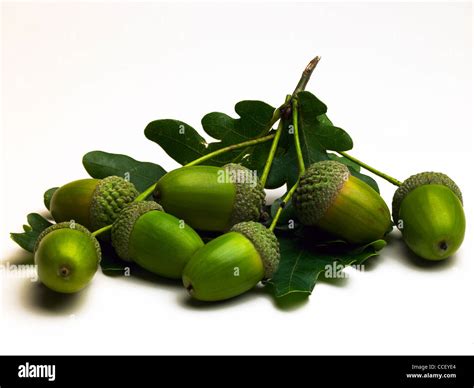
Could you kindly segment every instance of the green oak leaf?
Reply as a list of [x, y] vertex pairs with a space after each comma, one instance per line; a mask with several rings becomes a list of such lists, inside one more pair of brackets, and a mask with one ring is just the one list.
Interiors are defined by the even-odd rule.
[[19, 246], [28, 251], [33, 253], [36, 242], [41, 232], [53, 224], [46, 219], [40, 215], [36, 213], [30, 213], [27, 217], [28, 225], [23, 225], [24, 233], [10, 233], [12, 240], [16, 242]]
[[[221, 140], [218, 142], [210, 143], [208, 149], [208, 153], [229, 145], [238, 143], [267, 134], [270, 130], [269, 127], [275, 108], [263, 102], [254, 100], [247, 100], [236, 103], [235, 107], [235, 111], [240, 117], [235, 119], [223, 113], [217, 112], [213, 112], [205, 115], [201, 121], [202, 126], [206, 133], [215, 139]], [[228, 162], [232, 161], [236, 158], [243, 157], [244, 153], [249, 151], [248, 150], [237, 150], [226, 154], [225, 156]]]
[[[269, 282], [273, 285], [275, 297], [282, 297], [292, 293], [301, 293], [310, 295], [320, 276], [328, 270], [332, 270], [340, 265], [343, 267], [351, 265], [361, 265], [369, 258], [377, 255], [385, 247], [386, 243], [384, 240], [378, 240], [364, 246], [355, 248], [348, 246], [343, 249], [338, 249], [332, 250], [317, 244], [312, 244], [306, 240], [299, 239], [292, 237], [279, 237], [281, 257], [279, 267], [277, 271]], [[336, 241], [334, 245], [340, 247], [345, 245], [343, 243]]]
[[92, 151], [84, 155], [82, 162], [86, 170], [92, 178], [102, 179], [106, 177], [114, 175], [127, 178], [134, 184], [138, 191], [143, 191], [158, 181], [158, 179], [167, 172], [162, 167], [156, 164], [148, 162], [142, 162], [125, 155], [109, 153], [101, 151]]
[[303, 155], [307, 164], [311, 164], [320, 160], [327, 159], [326, 150], [341, 151], [345, 151], [351, 149], [353, 145], [352, 138], [342, 129], [324, 122], [323, 118], [327, 111], [327, 107], [315, 96], [309, 92], [303, 91], [298, 94], [299, 118], [300, 139]]
[[[145, 129], [145, 136], [150, 140], [158, 144], [169, 156], [182, 165], [186, 164], [208, 153], [207, 150], [208, 145], [205, 139], [193, 128], [182, 121], [170, 119], [154, 120], [148, 124]], [[210, 159], [209, 164], [216, 163]]]
[[[235, 119], [221, 112], [213, 112], [205, 115], [202, 119], [202, 126], [205, 132], [218, 141], [209, 143], [191, 126], [181, 121], [168, 119], [162, 120], [156, 120], [149, 123], [145, 129], [145, 136], [150, 140], [158, 144], [169, 156], [182, 165], [186, 164], [209, 153], [230, 145], [246, 141], [264, 135], [270, 131], [269, 125], [275, 109], [269, 105], [260, 101], [247, 100], [236, 103], [235, 110], [240, 117]], [[221, 165], [231, 162], [248, 165], [247, 159], [249, 154], [253, 154], [253, 146], [228, 152], [205, 161], [207, 165]]]

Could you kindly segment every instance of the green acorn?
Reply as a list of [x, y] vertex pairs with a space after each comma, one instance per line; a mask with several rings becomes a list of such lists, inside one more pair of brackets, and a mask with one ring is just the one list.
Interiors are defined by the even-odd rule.
[[138, 196], [138, 192], [132, 183], [122, 178], [115, 176], [111, 176], [100, 180], [96, 179], [82, 179], [71, 182], [57, 189], [54, 193], [49, 204], [52, 216], [56, 222], [61, 222], [73, 220], [78, 223], [81, 224], [94, 231], [112, 223], [124, 207]]
[[193, 298], [204, 301], [216, 301], [228, 299], [241, 294], [255, 287], [261, 280], [271, 278], [278, 266], [280, 256], [277, 238], [272, 232], [259, 223], [250, 221], [237, 224], [227, 233], [222, 235], [211, 241], [195, 253], [185, 268], [183, 274], [183, 284]]
[[42, 283], [52, 290], [63, 293], [72, 293], [77, 292], [84, 288], [91, 280], [97, 270], [101, 257], [101, 252], [99, 243], [83, 225], [67, 222], [63, 222], [49, 227], [42, 232], [36, 241], [34, 259], [37, 266], [38, 276]]
[[456, 183], [445, 174], [432, 172], [424, 172], [409, 177], [397, 190], [393, 198], [392, 211], [394, 222], [401, 231], [404, 240], [410, 249], [420, 257], [430, 260], [442, 260], [456, 252], [463, 242], [465, 231], [465, 216], [463, 208], [462, 195], [460, 190]]
[[155, 201], [162, 205], [165, 211], [181, 219], [194, 228], [209, 231], [227, 231], [235, 224], [245, 221], [256, 221], [260, 219], [265, 197], [264, 190], [257, 176], [250, 170], [238, 164], [228, 164], [222, 167], [206, 166], [196, 166], [179, 168], [164, 175], [157, 183], [153, 194]]
[[127, 206], [120, 214], [112, 226], [112, 243], [117, 253], [123, 260], [132, 261], [151, 272], [167, 278], [180, 279], [185, 266], [196, 251], [204, 245], [200, 237], [192, 228], [173, 216], [164, 212], [161, 206], [151, 201], [135, 202]]
[[366, 183], [351, 175], [347, 166], [336, 161], [320, 161], [309, 166], [301, 178], [293, 198], [293, 202], [298, 218], [303, 224], [316, 226], [351, 243], [358, 244], [365, 244], [384, 237], [385, 233], [389, 230], [391, 223], [389, 210], [381, 196]]

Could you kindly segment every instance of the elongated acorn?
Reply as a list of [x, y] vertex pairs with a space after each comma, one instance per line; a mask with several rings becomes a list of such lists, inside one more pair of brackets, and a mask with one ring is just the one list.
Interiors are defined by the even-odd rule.
[[445, 174], [432, 172], [424, 172], [409, 177], [397, 190], [393, 198], [392, 207], [393, 220], [401, 232], [404, 240], [410, 249], [420, 257], [430, 260], [440, 260], [445, 259], [455, 253], [463, 242], [465, 231], [465, 216], [463, 208], [462, 195], [460, 190], [456, 183]]
[[250, 170], [238, 164], [228, 164], [222, 167], [206, 166], [196, 166], [179, 168], [166, 174], [158, 181], [153, 195], [156, 202], [162, 205], [165, 211], [181, 219], [194, 228], [209, 231], [228, 231], [232, 225], [245, 221], [255, 221], [259, 220], [264, 203], [265, 194], [262, 186], [256, 175]]
[[227, 233], [222, 235], [211, 241], [195, 253], [185, 268], [183, 274], [183, 284], [193, 298], [204, 301], [216, 301], [228, 299], [241, 294], [255, 287], [261, 280], [271, 278], [278, 266], [280, 256], [277, 238], [272, 232], [259, 223], [250, 221], [237, 224]]
[[161, 206], [151, 200], [143, 202], [135, 202], [127, 206], [120, 214], [112, 226], [112, 243], [118, 255], [124, 260], [133, 261], [150, 272], [169, 278], [177, 279], [181, 278], [183, 270], [193, 254], [204, 245], [200, 237], [192, 228], [173, 216], [164, 212]]
[[384, 237], [385, 233], [389, 230], [391, 223], [389, 209], [381, 196], [366, 183], [351, 175], [347, 166], [336, 161], [322, 161], [310, 165], [301, 178], [292, 200], [298, 217], [302, 224], [316, 226], [351, 243], [358, 244], [365, 244]]
[[83, 225], [67, 222], [51, 225], [41, 233], [36, 242], [34, 259], [37, 266], [38, 276], [42, 283], [52, 290], [63, 293], [72, 293], [77, 292], [84, 288], [91, 280], [96, 272], [101, 258], [101, 252], [99, 243]]
[[50, 202], [50, 210], [53, 217], [56, 222], [63, 222], [72, 220], [94, 231], [112, 223], [117, 217], [121, 210], [138, 196], [138, 192], [132, 183], [122, 178], [115, 176], [111, 176], [100, 180], [96, 179], [83, 179], [74, 181], [62, 186], [55, 191]]

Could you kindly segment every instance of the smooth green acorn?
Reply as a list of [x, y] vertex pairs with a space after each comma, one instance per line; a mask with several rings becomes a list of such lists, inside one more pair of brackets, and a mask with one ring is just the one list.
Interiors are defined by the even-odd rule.
[[195, 253], [185, 268], [183, 274], [183, 285], [193, 298], [203, 301], [218, 301], [228, 299], [241, 294], [253, 288], [263, 279], [270, 279], [278, 266], [280, 256], [277, 238], [272, 232], [259, 223], [250, 221], [234, 225], [230, 231], [209, 242]]
[[463, 208], [462, 195], [460, 190], [456, 183], [445, 174], [432, 172], [424, 172], [409, 177], [397, 190], [393, 198], [392, 207], [393, 220], [401, 232], [405, 242], [414, 253], [423, 258], [430, 260], [439, 260], [446, 259], [457, 251], [463, 242], [465, 231], [465, 216]]
[[195, 166], [179, 168], [164, 175], [157, 183], [153, 194], [155, 201], [162, 205], [165, 211], [183, 220], [193, 228], [208, 231], [226, 231], [239, 222], [259, 220], [264, 204], [265, 194], [262, 186], [257, 176], [250, 170], [238, 164], [228, 164], [222, 167], [208, 166]]
[[301, 178], [298, 186], [293, 197], [293, 203], [299, 220], [305, 225], [316, 226], [353, 244], [365, 244], [384, 237], [391, 225], [390, 214], [388, 207], [380, 195], [366, 183], [352, 175], [346, 165], [336, 161], [320, 161], [309, 166]]
[[127, 206], [120, 214], [112, 226], [112, 244], [120, 258], [127, 261], [132, 261], [149, 271], [164, 277], [175, 279], [181, 278], [183, 270], [193, 254], [204, 245], [199, 235], [189, 226], [182, 221], [171, 215], [164, 212], [161, 206], [151, 200], [142, 202], [135, 202]]
[[136, 198], [139, 194], [132, 183], [120, 177], [115, 176], [111, 176], [100, 180], [98, 179], [83, 179], [74, 181], [62, 186], [55, 191], [49, 203], [52, 216], [56, 222], [63, 222], [72, 220], [94, 231], [110, 224], [115, 220], [122, 209]]
[[83, 226], [79, 224], [68, 222], [63, 222], [49, 227], [42, 232], [36, 241], [34, 259], [37, 266], [38, 276], [42, 283], [52, 290], [62, 293], [74, 293], [79, 291], [85, 287], [91, 280], [96, 272], [101, 258], [101, 253], [100, 246], [96, 238]]

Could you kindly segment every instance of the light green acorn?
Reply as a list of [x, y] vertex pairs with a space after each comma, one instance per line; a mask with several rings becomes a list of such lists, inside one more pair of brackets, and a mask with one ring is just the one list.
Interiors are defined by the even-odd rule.
[[49, 204], [50, 209], [52, 216], [56, 222], [63, 222], [73, 220], [78, 223], [83, 225], [93, 231], [113, 223], [120, 212], [126, 205], [130, 203], [138, 196], [138, 192], [132, 183], [122, 178], [115, 176], [111, 176], [100, 180], [98, 179], [83, 179], [74, 181], [62, 186], [55, 191]]
[[263, 279], [270, 279], [278, 267], [280, 255], [278, 242], [276, 236], [268, 229], [259, 223], [250, 221], [237, 224], [228, 232], [209, 242], [195, 253], [185, 268], [182, 277], [184, 286], [193, 298], [203, 301], [218, 301], [228, 299], [241, 294], [253, 288]]
[[430, 260], [440, 260], [445, 259], [455, 253], [463, 242], [466, 224], [461, 191], [454, 181], [444, 174], [432, 172], [424, 172], [409, 177], [397, 190], [393, 198], [392, 208], [393, 220], [401, 232], [404, 240], [410, 249], [420, 257]]
[[101, 252], [99, 243], [84, 226], [75, 223], [63, 222], [49, 227], [42, 232], [37, 240], [35, 248], [34, 259], [37, 266], [38, 276], [42, 283], [52, 290], [62, 293], [74, 293], [80, 291], [90, 282], [97, 270], [101, 257]]
[[210, 231], [226, 231], [239, 222], [259, 220], [264, 204], [265, 194], [262, 186], [256, 175], [250, 170], [238, 164], [228, 164], [222, 167], [206, 166], [195, 166], [179, 168], [164, 175], [157, 183], [153, 194], [155, 201], [162, 205], [165, 211], [183, 220], [195, 229]]
[[391, 225], [389, 209], [380, 195], [367, 184], [352, 175], [346, 165], [335, 161], [322, 161], [313, 164], [306, 169], [293, 196], [293, 203], [299, 220], [305, 225], [316, 226], [351, 243], [358, 244], [365, 244], [383, 238]]
[[193, 254], [204, 245], [199, 235], [189, 226], [182, 221], [171, 215], [164, 212], [161, 206], [151, 201], [135, 202], [127, 206], [120, 214], [112, 226], [112, 243], [117, 253], [123, 260], [132, 261], [149, 271], [164, 277], [176, 279], [181, 278], [183, 270]]

